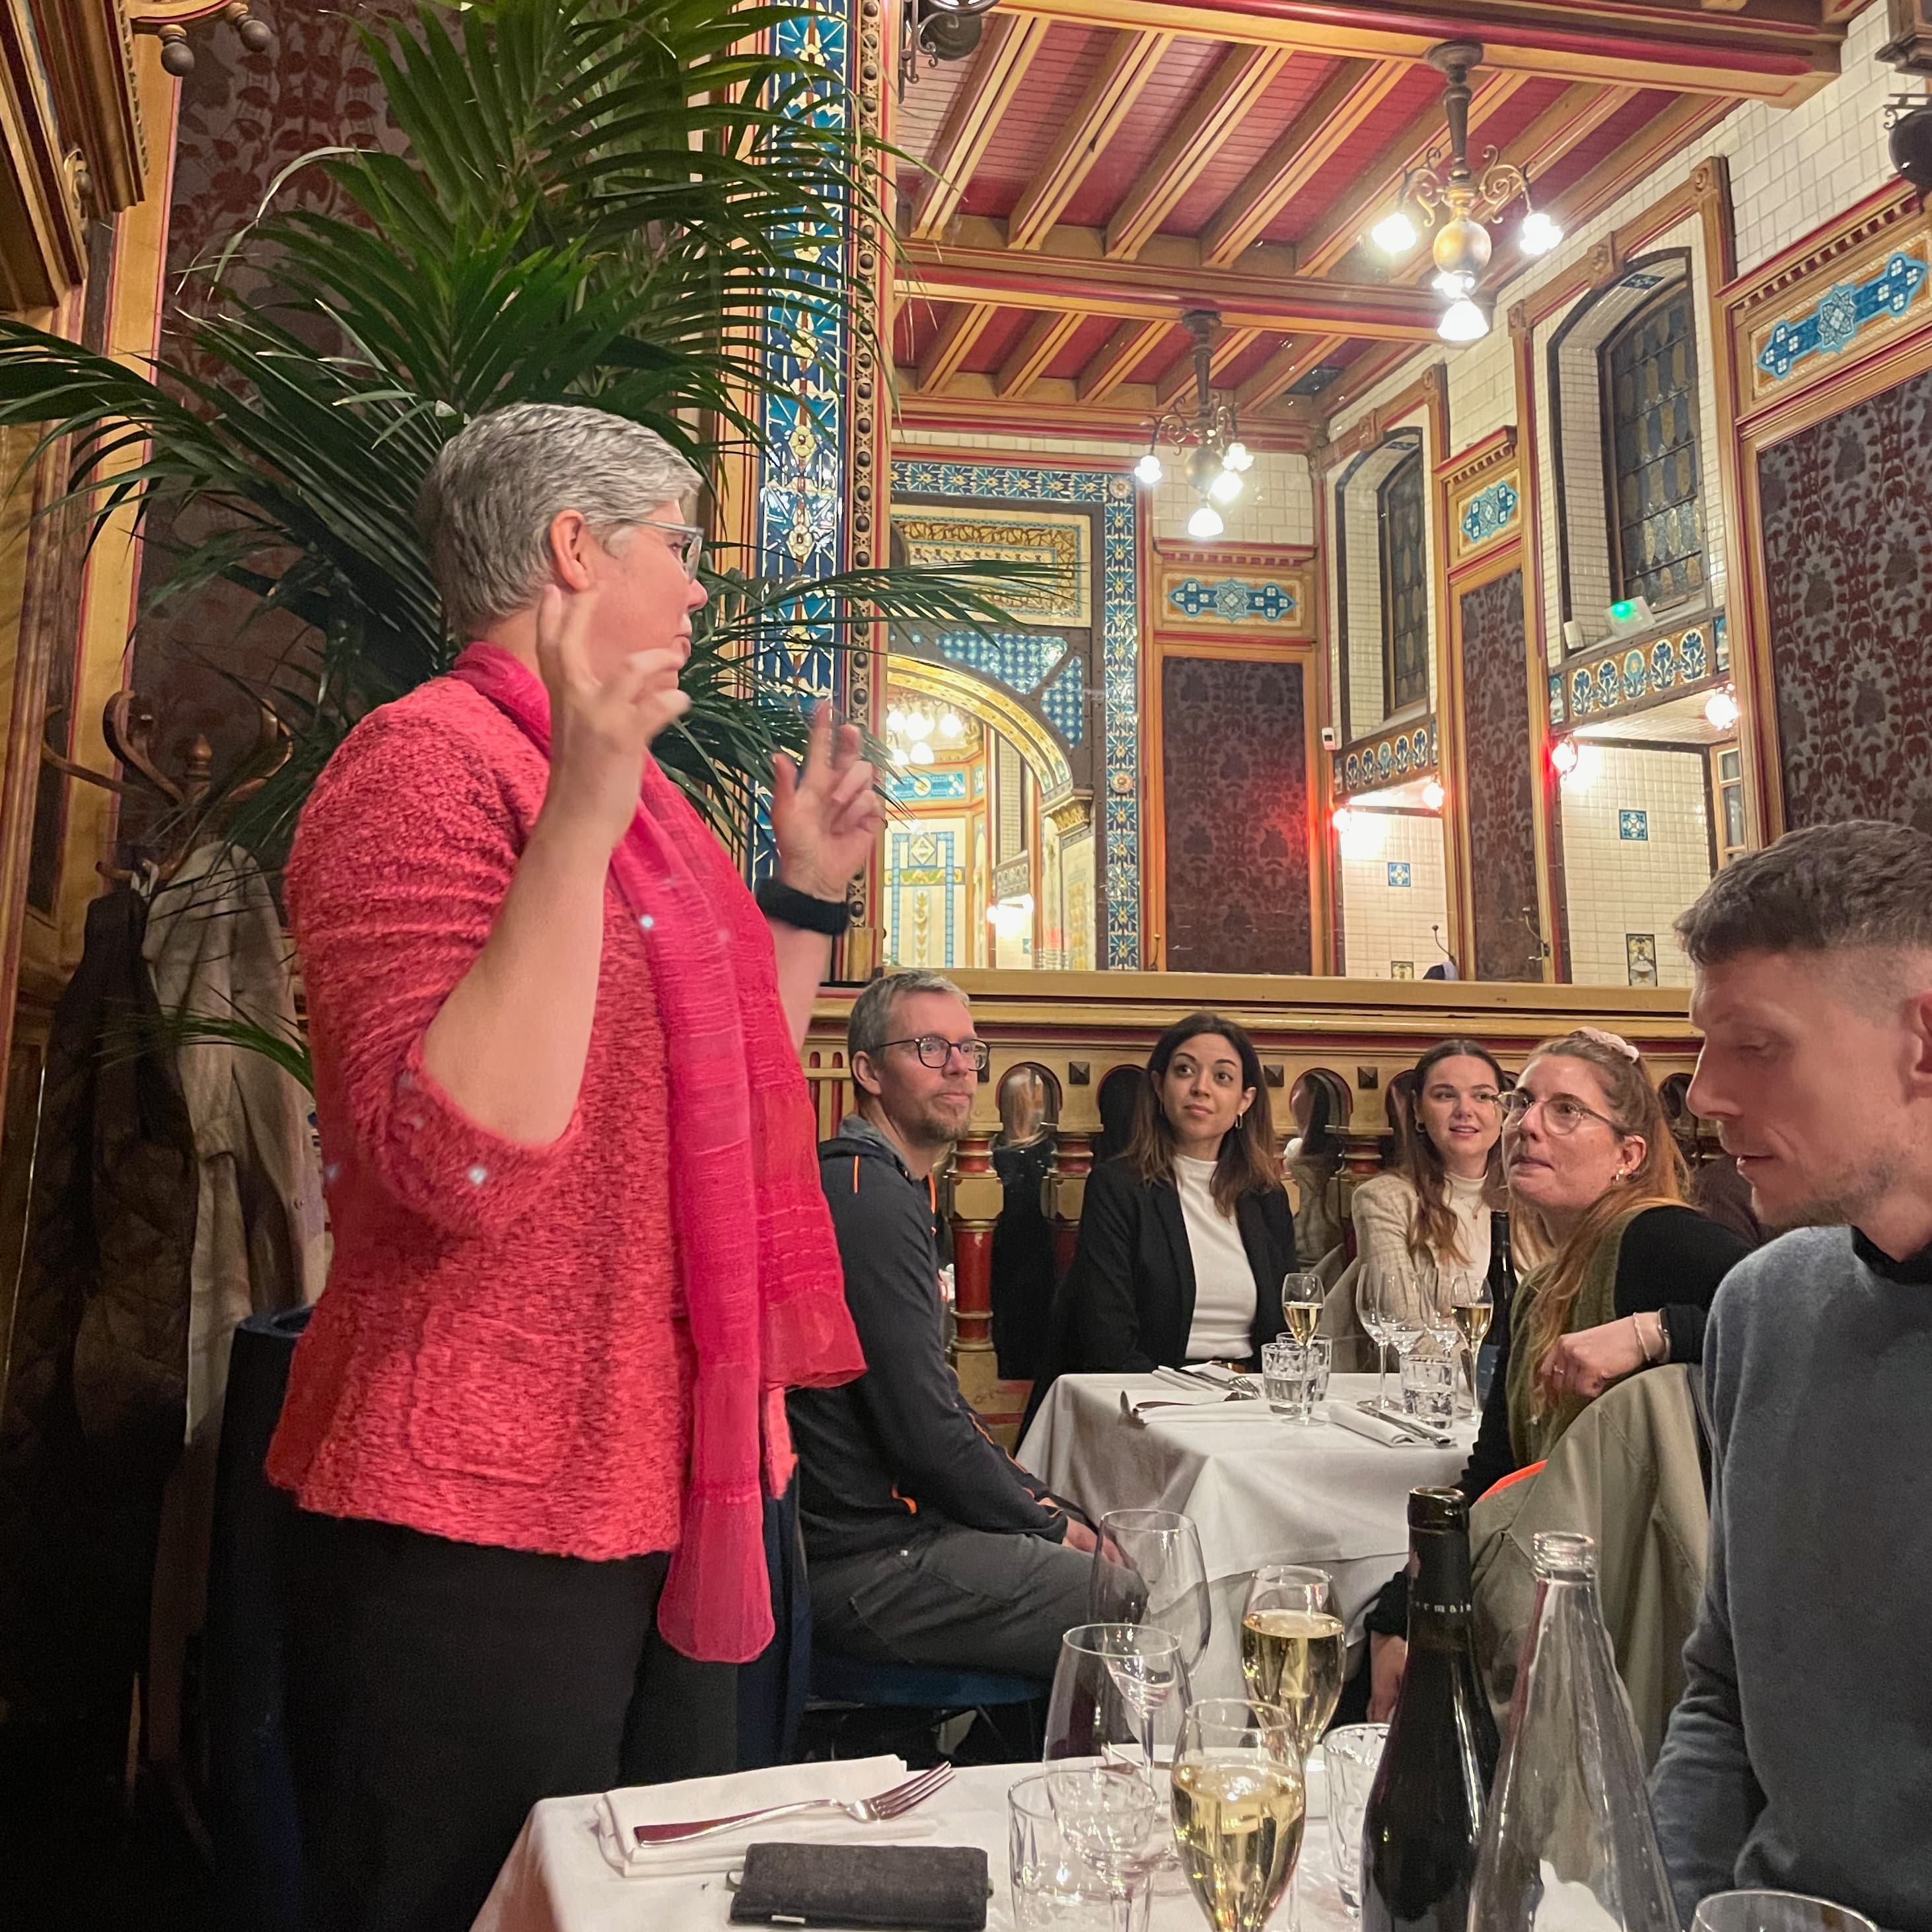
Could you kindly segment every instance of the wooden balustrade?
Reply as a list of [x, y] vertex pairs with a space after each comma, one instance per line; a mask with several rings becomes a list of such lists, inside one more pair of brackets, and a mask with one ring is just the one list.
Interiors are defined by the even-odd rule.
[[[1512, 1072], [1521, 1067], [1538, 1042], [1583, 1024], [1619, 1032], [1642, 1051], [1654, 1078], [1694, 1066], [1696, 1048], [1683, 991], [1508, 982], [1379, 982], [1324, 978], [1133, 973], [961, 971], [952, 976], [973, 1005], [976, 1030], [993, 1048], [975, 1108], [950, 1169], [948, 1206], [953, 1232], [958, 1368], [962, 1388], [991, 1424], [1011, 1427], [1025, 1386], [998, 1382], [991, 1337], [991, 1252], [1002, 1192], [991, 1161], [1000, 1080], [1016, 1066], [1039, 1068], [1057, 1101], [1057, 1156], [1047, 1187], [1057, 1260], [1064, 1270], [1076, 1244], [1102, 1080], [1117, 1066], [1142, 1066], [1160, 1032], [1193, 1011], [1209, 1009], [1240, 1023], [1252, 1036], [1263, 1064], [1275, 1129], [1284, 1139], [1290, 1130], [1287, 1098], [1303, 1074], [1321, 1072], [1351, 1100], [1348, 1120], [1330, 1124], [1346, 1136], [1347, 1167], [1358, 1174], [1375, 1172], [1388, 1081], [1439, 1040], [1459, 1036], [1483, 1043]], [[852, 1104], [844, 1031], [856, 987], [830, 987], [820, 994], [802, 1055], [822, 1136], [829, 1137]]]

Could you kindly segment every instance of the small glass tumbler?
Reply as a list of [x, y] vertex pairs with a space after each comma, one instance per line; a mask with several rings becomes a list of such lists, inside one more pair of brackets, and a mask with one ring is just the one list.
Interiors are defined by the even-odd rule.
[[1328, 1337], [1318, 1337], [1306, 1345], [1304, 1352], [1306, 1388], [1306, 1412], [1300, 1420], [1311, 1422], [1317, 1419], [1316, 1412], [1326, 1400], [1332, 1365], [1333, 1342]]
[[1852, 1910], [1820, 1899], [1774, 1891], [1736, 1891], [1706, 1896], [1696, 1907], [1693, 1932], [1876, 1932], [1872, 1922]]
[[1402, 1413], [1427, 1428], [1447, 1432], [1454, 1422], [1456, 1365], [1453, 1355], [1438, 1354], [1426, 1348], [1407, 1352], [1402, 1358], [1400, 1383]]
[[1009, 1873], [1014, 1924], [1020, 1932], [1101, 1932], [1111, 1916], [1109, 1888], [1104, 1878], [1086, 1863], [1053, 1810], [1049, 1796], [1049, 1774], [1042, 1773], [1017, 1780], [1008, 1790]]
[[1306, 1350], [1290, 1339], [1264, 1345], [1262, 1352], [1264, 1390], [1273, 1414], [1290, 1421], [1306, 1420]]
[[1360, 1917], [1361, 1899], [1361, 1865], [1366, 1809], [1389, 1729], [1385, 1723], [1340, 1727], [1329, 1732], [1322, 1741], [1332, 1857], [1343, 1905], [1351, 1918]]

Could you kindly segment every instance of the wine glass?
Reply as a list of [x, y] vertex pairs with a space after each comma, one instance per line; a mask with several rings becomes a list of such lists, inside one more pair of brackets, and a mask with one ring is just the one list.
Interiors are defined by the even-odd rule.
[[1160, 1796], [1150, 1778], [1136, 1769], [1112, 1764], [1055, 1771], [1047, 1774], [1047, 1794], [1057, 1822], [1085, 1862], [1108, 1884], [1113, 1932], [1133, 1932], [1136, 1909], [1147, 1897], [1147, 1880], [1152, 1867], [1155, 1824], [1160, 1815]]
[[1378, 1381], [1376, 1408], [1379, 1413], [1385, 1406], [1387, 1334], [1383, 1324], [1382, 1311], [1388, 1292], [1384, 1267], [1364, 1258], [1359, 1270], [1355, 1292], [1357, 1312], [1362, 1326], [1376, 1346]]
[[1280, 1292], [1285, 1330], [1298, 1344], [1304, 1345], [1314, 1337], [1328, 1292], [1319, 1274], [1312, 1271], [1292, 1271], [1285, 1276]]
[[1876, 1932], [1870, 1920], [1850, 1910], [1815, 1898], [1780, 1892], [1744, 1890], [1709, 1894], [1699, 1904], [1694, 1920], [1694, 1932]]
[[1190, 1884], [1214, 1932], [1261, 1932], [1291, 1882], [1301, 1844], [1306, 1804], [1302, 1762], [1288, 1714], [1264, 1702], [1235, 1699], [1204, 1700], [1186, 1712], [1171, 1775], [1174, 1831]]
[[1195, 1524], [1181, 1513], [1156, 1509], [1111, 1510], [1101, 1518], [1090, 1578], [1088, 1610], [1091, 1621], [1150, 1626], [1169, 1631], [1180, 1640], [1183, 1665], [1191, 1672], [1204, 1655], [1211, 1633], [1211, 1604], [1201, 1545]]
[[1477, 1358], [1494, 1316], [1494, 1304], [1486, 1279], [1471, 1268], [1450, 1270], [1444, 1287], [1445, 1298], [1466, 1359], [1467, 1389], [1470, 1413], [1477, 1408]]
[[1044, 1762], [1094, 1756], [1131, 1768], [1151, 1766], [1157, 1747], [1173, 1743], [1190, 1691], [1180, 1640], [1168, 1630], [1150, 1625], [1112, 1622], [1078, 1625], [1064, 1634], [1048, 1700], [1042, 1755]]
[[1331, 1720], [1339, 1700], [1346, 1672], [1346, 1629], [1335, 1610], [1332, 1577], [1318, 1567], [1267, 1564], [1254, 1570], [1248, 1588], [1241, 1630], [1242, 1668], [1250, 1696], [1287, 1713], [1300, 1755], [1305, 1759]]

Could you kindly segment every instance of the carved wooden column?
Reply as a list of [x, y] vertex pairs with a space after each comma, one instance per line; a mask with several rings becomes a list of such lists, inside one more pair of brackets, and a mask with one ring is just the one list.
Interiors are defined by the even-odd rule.
[[1003, 1204], [1003, 1188], [991, 1160], [992, 1132], [975, 1128], [963, 1136], [956, 1145], [952, 1177], [952, 1226], [955, 1274], [954, 1306], [956, 1328], [955, 1364], [962, 1390], [975, 1406], [986, 1411], [998, 1408], [997, 1366], [991, 1334], [991, 1267], [994, 1228]]
[[1047, 1179], [1048, 1211], [1052, 1228], [1056, 1274], [1063, 1279], [1072, 1264], [1084, 1203], [1084, 1184], [1092, 1167], [1091, 1137], [1086, 1133], [1063, 1131], [1058, 1134], [1054, 1160]]

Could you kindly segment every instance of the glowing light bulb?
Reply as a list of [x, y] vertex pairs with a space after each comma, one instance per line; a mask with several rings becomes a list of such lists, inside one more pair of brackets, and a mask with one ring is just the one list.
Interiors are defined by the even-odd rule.
[[1559, 776], [1567, 778], [1576, 770], [1579, 760], [1578, 748], [1574, 739], [1566, 736], [1558, 739], [1551, 746], [1549, 755], [1552, 766]]
[[1396, 258], [1406, 254], [1417, 245], [1419, 238], [1414, 224], [1404, 208], [1398, 207], [1375, 224], [1371, 231], [1371, 238], [1376, 247], [1386, 254]]
[[1225, 529], [1224, 521], [1216, 510], [1208, 504], [1203, 504], [1190, 515], [1186, 528], [1190, 537], [1198, 541], [1214, 538], [1222, 534]]
[[1232, 504], [1241, 494], [1244, 485], [1240, 474], [1232, 469], [1222, 470], [1209, 486], [1209, 493], [1215, 502], [1224, 505]]
[[1133, 475], [1142, 484], [1150, 488], [1158, 485], [1164, 478], [1164, 467], [1157, 455], [1150, 451], [1142, 457], [1134, 466]]
[[1431, 812], [1441, 812], [1445, 801], [1447, 794], [1439, 782], [1432, 779], [1426, 782], [1422, 791], [1423, 802], [1426, 808]]
[[909, 747], [907, 755], [907, 762], [911, 764], [922, 766], [932, 764], [934, 761], [934, 754], [931, 745], [922, 740], [914, 743]]
[[1472, 294], [1477, 279], [1472, 272], [1458, 270], [1443, 270], [1432, 278], [1432, 286], [1437, 294], [1450, 302], [1457, 301]]
[[942, 738], [949, 741], [957, 741], [963, 736], [964, 728], [962, 721], [955, 712], [949, 710], [942, 714], [939, 721], [939, 731]]
[[1488, 334], [1490, 326], [1480, 308], [1466, 296], [1454, 302], [1444, 314], [1438, 327], [1440, 338], [1454, 344], [1468, 344], [1481, 339]]
[[1251, 468], [1254, 459], [1251, 452], [1244, 443], [1238, 440], [1229, 444], [1224, 454], [1223, 460], [1227, 469], [1238, 472], [1245, 472]]
[[1542, 211], [1533, 210], [1526, 214], [1517, 231], [1518, 245], [1523, 254], [1533, 257], [1544, 256], [1560, 245], [1564, 238], [1564, 230], [1552, 216]]
[[892, 706], [889, 710], [887, 718], [887, 728], [890, 733], [897, 734], [903, 730], [904, 724], [904, 714], [898, 706]]
[[1706, 719], [1714, 730], [1726, 733], [1737, 726], [1742, 712], [1733, 692], [1728, 687], [1711, 692], [1703, 707]]

